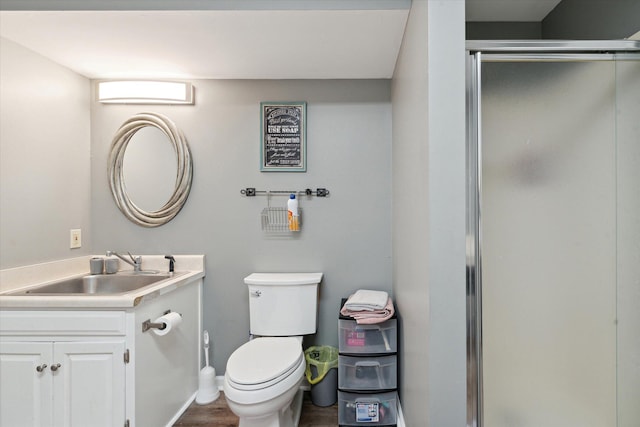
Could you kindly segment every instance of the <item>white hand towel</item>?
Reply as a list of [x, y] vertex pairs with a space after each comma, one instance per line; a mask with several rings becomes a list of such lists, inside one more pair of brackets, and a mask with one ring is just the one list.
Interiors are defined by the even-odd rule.
[[347, 309], [351, 311], [372, 311], [384, 309], [387, 304], [389, 297], [387, 292], [371, 290], [357, 290], [354, 294], [350, 296], [344, 306]]

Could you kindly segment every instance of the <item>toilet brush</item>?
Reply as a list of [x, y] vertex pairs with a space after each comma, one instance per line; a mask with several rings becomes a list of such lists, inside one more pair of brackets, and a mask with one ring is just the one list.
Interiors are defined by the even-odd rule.
[[219, 396], [219, 391], [215, 383], [216, 376], [215, 369], [209, 365], [209, 336], [208, 331], [204, 330], [203, 334], [205, 362], [205, 367], [200, 371], [199, 378], [199, 388], [195, 399], [196, 403], [201, 405], [210, 403], [216, 400]]

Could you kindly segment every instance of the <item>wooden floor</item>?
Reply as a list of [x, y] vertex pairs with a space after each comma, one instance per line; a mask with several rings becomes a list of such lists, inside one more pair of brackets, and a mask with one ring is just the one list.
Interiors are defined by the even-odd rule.
[[[178, 420], [173, 427], [238, 427], [238, 418], [228, 409], [224, 395], [221, 391], [220, 397], [216, 401], [206, 405], [199, 405], [194, 402]], [[320, 407], [313, 405], [309, 396], [309, 392], [305, 392], [304, 397], [301, 417], [299, 427], [334, 427], [338, 426], [338, 408], [337, 403], [329, 407]]]

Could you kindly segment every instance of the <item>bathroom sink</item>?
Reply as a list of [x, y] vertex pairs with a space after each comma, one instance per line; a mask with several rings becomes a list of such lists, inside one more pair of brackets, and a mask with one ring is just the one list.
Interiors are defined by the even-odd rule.
[[11, 295], [39, 296], [44, 295], [56, 295], [60, 296], [67, 295], [105, 295], [122, 294], [137, 290], [157, 283], [164, 280], [176, 277], [185, 273], [165, 273], [143, 272], [137, 272], [133, 273], [125, 273], [90, 275], [80, 276], [12, 293]]

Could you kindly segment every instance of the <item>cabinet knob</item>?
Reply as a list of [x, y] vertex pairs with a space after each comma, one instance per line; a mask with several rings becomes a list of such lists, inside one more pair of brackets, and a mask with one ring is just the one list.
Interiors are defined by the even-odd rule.
[[37, 372], [41, 372], [44, 371], [44, 370], [47, 366], [47, 364], [43, 364], [38, 366], [37, 365], [36, 370]]
[[60, 365], [62, 364], [58, 363], [56, 364], [55, 364], [50, 367], [51, 371], [55, 372], [56, 371], [62, 366]]

